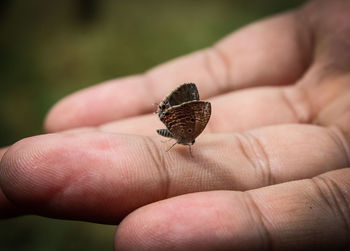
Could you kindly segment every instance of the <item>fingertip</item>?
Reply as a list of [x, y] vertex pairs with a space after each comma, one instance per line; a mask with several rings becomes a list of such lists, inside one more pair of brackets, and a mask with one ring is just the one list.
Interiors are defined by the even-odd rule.
[[108, 101], [108, 95], [112, 96], [111, 92], [105, 92], [108, 87], [107, 83], [84, 89], [71, 94], [57, 102], [49, 111], [44, 121], [44, 130], [49, 133], [53, 132], [57, 132], [79, 127], [91, 126], [95, 126], [113, 119], [112, 113], [110, 111], [111, 107], [114, 107], [112, 103]]
[[56, 132], [77, 127], [96, 126], [116, 120], [146, 113], [152, 110], [152, 95], [149, 95], [149, 89], [145, 84], [145, 79], [140, 76], [131, 76], [126, 78], [111, 80], [79, 91], [64, 98], [52, 107], [45, 119], [44, 127], [47, 132]]
[[60, 101], [52, 106], [47, 113], [44, 119], [43, 128], [46, 133], [50, 133], [62, 130], [61, 127], [62, 120], [60, 120], [60, 116], [61, 112], [60, 113], [61, 107], [60, 103], [64, 100], [60, 100]]
[[49, 133], [54, 132], [62, 131], [67, 129], [74, 128], [85, 125], [92, 125], [84, 119], [86, 111], [88, 104], [84, 101], [86, 100], [85, 95], [85, 90], [82, 91], [78, 92], [70, 95], [57, 102], [49, 111], [44, 120], [44, 130]]
[[0, 185], [9, 201], [25, 213], [33, 213], [52, 217], [91, 221], [115, 224], [128, 213], [136, 208], [154, 201], [163, 194], [154, 178], [154, 169], [143, 169], [149, 163], [148, 154], [142, 148], [145, 142], [144, 138], [125, 135], [113, 135], [105, 133], [95, 132], [89, 130], [84, 132], [72, 130], [63, 133], [49, 134], [24, 139], [11, 146], [1, 162], [0, 171]]
[[[47, 190], [42, 188], [51, 182], [46, 179], [42, 179], [43, 177], [41, 167], [52, 154], [50, 150], [49, 142], [45, 142], [37, 140], [44, 136], [37, 136], [33, 137], [22, 139], [11, 146], [3, 157], [0, 166], [0, 184], [3, 191], [7, 198], [9, 198], [14, 204], [31, 204], [36, 200], [47, 200], [50, 196], [51, 193], [47, 193]], [[40, 145], [44, 142], [45, 146]]]

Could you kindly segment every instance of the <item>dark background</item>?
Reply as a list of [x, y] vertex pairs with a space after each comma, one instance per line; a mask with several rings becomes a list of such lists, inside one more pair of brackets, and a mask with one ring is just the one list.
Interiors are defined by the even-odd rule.
[[[116, 77], [142, 72], [158, 64], [178, 56], [209, 46], [231, 32], [253, 21], [297, 7], [305, 1], [299, 0], [282, 1], [278, 0], [248, 0], [191, 1], [187, 0], [173, 1], [152, 0], [148, 1], [76, 0], [47, 1], [43, 0], [1, 0], [0, 8], [0, 146], [9, 145], [22, 138], [42, 133], [42, 123], [45, 115], [52, 105], [67, 94], [88, 86]], [[96, 224], [49, 219], [35, 216], [27, 216], [0, 221], [0, 251], [13, 250], [112, 250], [115, 227]]]

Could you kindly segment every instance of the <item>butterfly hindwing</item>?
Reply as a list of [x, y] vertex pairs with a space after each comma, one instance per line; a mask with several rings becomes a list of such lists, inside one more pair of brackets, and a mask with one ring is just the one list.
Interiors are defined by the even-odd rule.
[[164, 113], [160, 116], [160, 120], [164, 123], [170, 132], [178, 141], [178, 143], [184, 143], [182, 144], [190, 143], [203, 131], [205, 127], [209, 120], [211, 112], [211, 106], [209, 102], [201, 101], [196, 100], [183, 103], [179, 105], [171, 107]]

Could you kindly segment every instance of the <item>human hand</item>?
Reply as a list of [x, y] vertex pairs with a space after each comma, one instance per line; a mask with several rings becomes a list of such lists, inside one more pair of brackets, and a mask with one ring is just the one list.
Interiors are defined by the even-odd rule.
[[[350, 203], [350, 173], [348, 168], [350, 160], [350, 49], [350, 2], [345, 0], [327, 1], [320, 0], [312, 2], [301, 9], [255, 23], [231, 35], [210, 48], [162, 65], [142, 75], [107, 82], [71, 95], [57, 104], [48, 115], [45, 125], [47, 131], [54, 133], [23, 139], [9, 148], [0, 165], [0, 183], [6, 197], [23, 213], [33, 213], [50, 217], [72, 219], [114, 224], [121, 222], [117, 230], [115, 242], [117, 250], [142, 249], [160, 250], [169, 249], [217, 250], [306, 249], [339, 249], [349, 247]], [[153, 113], [152, 103], [160, 102], [167, 93], [183, 82], [196, 82], [202, 99], [212, 102], [212, 116], [205, 132], [198, 139], [192, 149], [194, 158], [190, 158], [187, 147], [177, 146], [167, 153], [168, 144], [162, 142], [155, 130], [164, 127]], [[10, 203], [0, 198], [1, 208]]]

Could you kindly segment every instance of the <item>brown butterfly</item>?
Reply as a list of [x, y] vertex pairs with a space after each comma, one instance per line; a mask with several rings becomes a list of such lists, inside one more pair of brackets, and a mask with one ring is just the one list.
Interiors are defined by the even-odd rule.
[[197, 87], [194, 83], [185, 83], [177, 88], [172, 92], [159, 104], [157, 112], [159, 118], [165, 125], [168, 129], [158, 129], [157, 133], [165, 137], [175, 139], [176, 141], [168, 150], [168, 151], [176, 144], [188, 145], [190, 154], [192, 157], [191, 147], [195, 142], [195, 138], [204, 130], [209, 120], [211, 113], [211, 104], [208, 102], [199, 100], [199, 95]]

